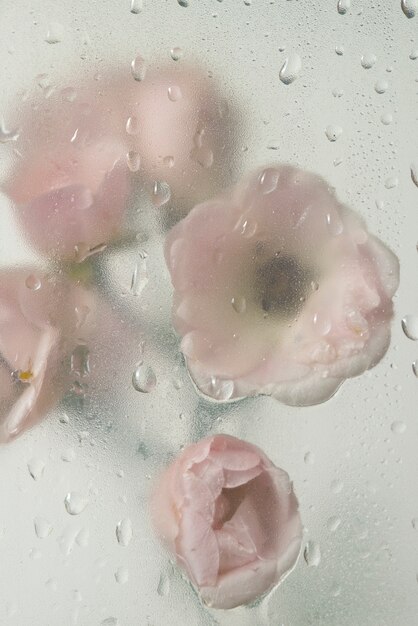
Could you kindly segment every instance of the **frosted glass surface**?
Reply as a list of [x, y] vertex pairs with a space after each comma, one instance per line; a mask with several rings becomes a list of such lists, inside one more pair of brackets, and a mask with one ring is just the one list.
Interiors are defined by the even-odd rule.
[[[1, 564], [0, 623], [9, 626], [161, 626], [165, 624], [248, 626], [413, 626], [417, 623], [418, 529], [418, 472], [417, 379], [412, 370], [418, 348], [402, 331], [401, 318], [418, 312], [418, 189], [411, 180], [410, 163], [418, 163], [418, 14], [408, 20], [399, 0], [353, 1], [343, 15], [334, 0], [191, 0], [186, 8], [174, 0], [145, 0], [135, 3], [139, 13], [132, 13], [130, 0], [3, 0], [0, 9], [0, 62], [2, 81], [0, 112], [7, 130], [18, 128], [26, 103], [45, 97], [45, 81], [57, 89], [77, 88], [81, 79], [100, 81], [107, 68], [129, 73], [131, 61], [140, 53], [153, 66], [197, 61], [216, 84], [234, 114], [232, 144], [210, 193], [216, 194], [225, 184], [235, 184], [244, 173], [273, 162], [290, 162], [324, 176], [335, 189], [339, 198], [366, 218], [369, 229], [389, 245], [400, 259], [401, 283], [396, 297], [391, 345], [384, 359], [372, 370], [345, 383], [330, 401], [314, 407], [290, 408], [266, 396], [219, 405], [198, 395], [187, 373], [170, 317], [172, 289], [163, 256], [165, 230], [162, 215], [138, 183], [130, 200], [129, 240], [95, 255], [91, 265], [107, 329], [90, 348], [92, 370], [84, 395], [70, 391], [46, 420], [0, 451], [0, 558]], [[321, 552], [314, 562], [301, 554], [296, 569], [281, 586], [255, 605], [222, 612], [205, 607], [154, 537], [148, 514], [148, 497], [157, 473], [188, 443], [214, 432], [233, 434], [260, 446], [293, 480], [305, 529], [304, 544]], [[1, 194], [0, 264], [5, 267], [47, 263], [27, 243], [13, 217], [14, 208], [5, 194]], [[139, 361], [154, 369], [156, 386], [143, 394], [132, 386], [132, 375]], [[18, 158], [19, 140], [0, 143], [0, 175], [3, 180]], [[134, 268], [145, 261], [148, 281], [138, 296], [131, 291]], [[297, 55], [295, 80], [287, 85], [279, 77], [283, 63]], [[85, 509], [70, 516], [63, 500], [74, 491]], [[118, 543], [116, 528], [122, 520], [129, 538]], [[327, 138], [327, 127], [343, 129], [335, 142]], [[181, 47], [183, 58], [173, 62], [170, 50]], [[377, 58], [368, 70], [362, 65], [373, 55]]]

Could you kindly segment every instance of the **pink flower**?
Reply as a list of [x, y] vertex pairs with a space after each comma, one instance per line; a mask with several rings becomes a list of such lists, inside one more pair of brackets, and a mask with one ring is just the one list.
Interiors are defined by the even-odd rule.
[[168, 234], [165, 251], [174, 289], [173, 321], [182, 338], [181, 346], [192, 377], [202, 392], [220, 400], [258, 394], [269, 394], [290, 405], [308, 405], [328, 400], [346, 378], [355, 376], [374, 366], [386, 352], [390, 338], [390, 321], [392, 317], [392, 298], [399, 284], [398, 259], [382, 242], [368, 232], [362, 218], [338, 202], [331, 188], [319, 177], [290, 166], [276, 166], [256, 172], [229, 193], [197, 206]]
[[301, 548], [302, 529], [297, 502], [287, 473], [275, 466], [257, 446], [224, 434], [209, 437], [187, 447], [165, 472], [158, 483], [152, 503], [152, 516], [158, 533], [199, 590], [204, 602], [213, 607], [225, 609], [248, 603], [270, 590], [290, 572], [297, 560]]
[[6, 191], [15, 204], [15, 212], [23, 231], [33, 246], [45, 254], [72, 259], [79, 259], [91, 249], [102, 244], [106, 244], [118, 235], [123, 218], [129, 189], [128, 180], [129, 172], [125, 161], [126, 147], [122, 137], [118, 98], [105, 97], [101, 102], [99, 88], [96, 93], [91, 86], [80, 94], [81, 102], [76, 98], [70, 102], [51, 102], [23, 115], [23, 123], [18, 144], [22, 157], [12, 172], [6, 187]]
[[68, 352], [67, 348], [76, 331], [80, 314], [86, 307], [86, 296], [83, 290], [63, 280], [54, 281], [44, 273], [32, 273], [27, 269], [3, 270], [0, 282], [0, 442], [7, 442], [42, 419], [47, 412], [59, 399], [64, 390], [64, 379], [61, 362]]

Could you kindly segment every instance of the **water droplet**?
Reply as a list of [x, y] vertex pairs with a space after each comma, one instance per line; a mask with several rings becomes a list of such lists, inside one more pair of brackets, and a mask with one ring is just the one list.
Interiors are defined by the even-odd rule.
[[101, 623], [100, 626], [120, 626], [120, 623], [118, 619], [114, 617], [109, 617], [101, 621]]
[[344, 486], [342, 481], [338, 479], [334, 479], [331, 483], [330, 488], [332, 492], [332, 493], [337, 494], [341, 492]]
[[163, 158], [163, 164], [167, 167], [171, 169], [174, 165], [175, 161], [174, 162], [174, 157], [171, 156], [167, 156]]
[[280, 80], [283, 84], [288, 85], [294, 82], [298, 77], [302, 67], [302, 61], [300, 56], [296, 53], [292, 53], [287, 57], [280, 70], [279, 75]]
[[63, 451], [61, 455], [61, 459], [65, 462], [71, 462], [75, 459], [76, 455], [74, 449], [72, 448], [67, 448], [67, 449]]
[[140, 254], [140, 259], [135, 266], [132, 276], [130, 290], [133, 296], [140, 296], [148, 281], [147, 261], [146, 260], [148, 255], [144, 250]]
[[189, 0], [177, 0], [179, 5], [182, 7], [186, 7], [185, 8], [189, 6]]
[[144, 364], [140, 363], [136, 368], [133, 373], [132, 380], [132, 384], [135, 390], [144, 393], [148, 393], [152, 392], [155, 388], [157, 383], [157, 379], [154, 371], [151, 367]]
[[116, 529], [116, 534], [117, 540], [120, 545], [125, 547], [129, 545], [131, 541], [133, 534], [132, 523], [129, 518], [125, 518], [118, 522]]
[[80, 344], [76, 346], [71, 355], [70, 364], [72, 373], [77, 376], [82, 377], [88, 376], [90, 373], [90, 353], [86, 344]]
[[47, 36], [46, 34], [45, 41], [50, 44], [55, 44], [61, 42], [64, 33], [64, 29], [63, 25], [57, 22], [51, 22], [48, 27]]
[[45, 467], [45, 462], [42, 460], [38, 458], [33, 458], [27, 463], [28, 470], [30, 474], [34, 480], [39, 480], [43, 475]]
[[313, 322], [316, 331], [322, 336], [326, 336], [330, 332], [331, 328], [331, 320], [327, 315], [320, 312], [314, 313]]
[[304, 552], [304, 557], [305, 561], [309, 567], [318, 567], [320, 563], [321, 559], [321, 555], [320, 548], [319, 544], [313, 541], [308, 541], [305, 547]]
[[183, 52], [182, 48], [178, 47], [173, 47], [170, 52], [171, 57], [174, 61], [178, 61], [182, 58], [184, 53]]
[[337, 516], [332, 516], [328, 519], [327, 523], [327, 527], [330, 532], [334, 532], [338, 529], [341, 524], [341, 518]]
[[237, 313], [241, 314], [245, 313], [246, 309], [246, 300], [243, 296], [232, 297], [231, 302], [232, 306]]
[[340, 15], [345, 15], [349, 10], [351, 6], [351, 0], [338, 0], [337, 6], [337, 10]]
[[305, 464], [310, 465], [311, 465], [314, 463], [315, 459], [313, 452], [309, 451], [304, 455], [304, 460]]
[[415, 360], [412, 364], [412, 370], [415, 376], [418, 378], [418, 360]]
[[401, 323], [402, 325], [402, 329], [405, 335], [410, 339], [415, 341], [418, 340], [418, 315], [408, 315], [403, 318]]
[[58, 586], [56, 580], [51, 578], [52, 579], [48, 579], [45, 583], [45, 586], [51, 591], [55, 592], [57, 590]]
[[203, 393], [219, 401], [225, 401], [229, 400], [232, 396], [234, 391], [234, 382], [230, 380], [225, 380], [212, 376], [209, 380], [202, 384], [200, 386]]
[[154, 181], [152, 188], [152, 201], [155, 207], [160, 207], [165, 204], [170, 200], [171, 196], [171, 192], [170, 187], [168, 183], [164, 181]]
[[102, 252], [107, 248], [107, 244], [103, 243], [95, 246], [91, 248], [87, 243], [83, 242], [78, 242], [74, 247], [75, 256], [75, 260], [77, 263], [81, 263], [88, 258], [92, 256]]
[[175, 102], [179, 101], [182, 97], [182, 93], [180, 87], [175, 85], [168, 87], [167, 94], [170, 101]]
[[140, 155], [135, 151], [129, 151], [126, 156], [126, 159], [128, 167], [132, 172], [137, 172], [140, 168], [141, 162]]
[[340, 126], [336, 125], [330, 125], [326, 127], [325, 132], [327, 138], [330, 142], [334, 142], [338, 140], [338, 139], [341, 135], [343, 131], [343, 130]]
[[139, 132], [140, 128], [138, 119], [134, 116], [130, 116], [127, 120], [126, 125], [126, 130], [127, 134], [132, 135], [137, 135]]
[[169, 594], [170, 588], [170, 582], [169, 577], [166, 573], [162, 572], [160, 576], [159, 582], [157, 587], [157, 591], [158, 595], [162, 596], [166, 596]]
[[127, 583], [129, 579], [129, 570], [125, 567], [119, 567], [115, 573], [114, 575], [116, 582], [122, 585]]
[[364, 69], [371, 69], [375, 64], [377, 60], [377, 58], [375, 54], [371, 53], [366, 53], [368, 54], [364, 54], [361, 58], [361, 64]]
[[141, 81], [145, 79], [147, 68], [146, 62], [144, 58], [138, 55], [131, 63], [131, 71], [133, 78], [137, 81]]
[[76, 326], [77, 329], [81, 328], [85, 322], [90, 311], [89, 307], [86, 305], [80, 305], [75, 307], [74, 311], [77, 319]]
[[391, 113], [383, 113], [381, 116], [380, 121], [381, 119], [382, 124], [386, 125], [390, 125], [392, 123], [393, 119], [393, 117]]
[[130, 12], [134, 14], [140, 14], [143, 8], [143, 0], [131, 0], [131, 5]]
[[16, 128], [12, 130], [7, 130], [4, 124], [4, 120], [0, 120], [0, 143], [6, 143], [10, 141], [15, 141], [19, 138], [20, 130], [21, 129]]
[[34, 560], [37, 560], [42, 557], [42, 554], [39, 549], [33, 548], [29, 551], [29, 557]]
[[342, 97], [344, 93], [342, 89], [339, 87], [337, 87], [332, 90], [332, 94], [333, 96], [338, 98]]
[[391, 424], [391, 429], [393, 433], [398, 434], [403, 434], [406, 430], [406, 424], [403, 422], [399, 420], [395, 421]]
[[417, 60], [418, 58], [418, 48], [414, 49], [413, 49], [410, 54], [409, 57], [410, 60]]
[[87, 528], [82, 528], [77, 534], [75, 540], [77, 544], [81, 547], [86, 547], [88, 546], [90, 534]]
[[50, 535], [53, 529], [51, 523], [45, 519], [37, 516], [34, 520], [34, 526], [35, 532], [38, 538], [43, 539]]
[[67, 511], [70, 515], [77, 515], [83, 512], [87, 506], [89, 502], [88, 498], [84, 495], [78, 492], [69, 492], [66, 496], [64, 500], [65, 507]]
[[271, 168], [264, 170], [261, 174], [259, 178], [259, 185], [263, 194], [263, 195], [267, 195], [271, 193], [276, 190], [279, 181], [280, 175], [278, 170]]
[[416, 163], [411, 163], [410, 168], [410, 172], [411, 178], [414, 184], [418, 187], [418, 162], [414, 162]]
[[401, 7], [403, 12], [408, 19], [413, 18], [418, 12], [418, 0], [401, 0]]
[[40, 279], [36, 276], [32, 274], [26, 278], [25, 283], [26, 287], [31, 290], [36, 291], [40, 289], [42, 284]]
[[335, 48], [335, 51], [337, 55], [342, 56], [344, 54], [344, 50], [343, 46], [339, 45], [338, 44]]
[[386, 189], [392, 189], [397, 187], [399, 183], [399, 179], [395, 176], [391, 176], [386, 179], [384, 184]]
[[411, 522], [412, 526], [414, 530], [418, 530], [418, 518], [413, 518]]
[[205, 146], [200, 146], [193, 149], [191, 153], [192, 158], [204, 168], [209, 169], [212, 165], [214, 160], [214, 156], [213, 152], [209, 147]]
[[385, 93], [387, 90], [389, 86], [389, 82], [383, 79], [379, 79], [381, 80], [376, 81], [374, 88], [376, 92], [376, 93], [381, 94]]

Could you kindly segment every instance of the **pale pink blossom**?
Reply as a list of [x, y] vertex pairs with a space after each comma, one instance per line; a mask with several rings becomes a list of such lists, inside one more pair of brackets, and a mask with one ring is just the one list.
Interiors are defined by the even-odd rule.
[[165, 472], [157, 484], [152, 502], [152, 515], [157, 532], [199, 591], [204, 602], [213, 607], [226, 609], [249, 603], [270, 590], [288, 574], [295, 565], [301, 548], [302, 529], [297, 502], [287, 473], [276, 467], [257, 446], [224, 434], [209, 437], [187, 447]]
[[63, 371], [63, 360], [71, 351], [70, 347], [79, 324], [80, 313], [86, 306], [86, 291], [62, 279], [54, 279], [42, 272], [38, 272], [28, 268], [2, 270], [0, 282], [0, 442], [7, 442], [40, 421], [59, 399], [65, 389], [65, 375]]
[[375, 365], [386, 352], [390, 338], [390, 323], [393, 312], [392, 298], [399, 284], [398, 259], [381, 241], [369, 233], [363, 220], [337, 200], [333, 189], [320, 177], [290, 166], [274, 166], [257, 171], [229, 192], [195, 207], [167, 236], [165, 251], [174, 289], [173, 321], [182, 338], [181, 347], [196, 385], [206, 394], [220, 400], [258, 394], [269, 394], [290, 405], [309, 405], [328, 400], [345, 379], [358, 375]]

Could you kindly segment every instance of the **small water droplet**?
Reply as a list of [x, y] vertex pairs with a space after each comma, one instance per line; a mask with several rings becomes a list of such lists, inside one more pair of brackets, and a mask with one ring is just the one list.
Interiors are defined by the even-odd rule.
[[272, 168], [268, 168], [263, 171], [260, 175], [259, 180], [259, 186], [261, 190], [263, 195], [267, 195], [275, 191], [277, 188], [280, 176], [279, 171]]
[[412, 370], [415, 376], [418, 378], [418, 360], [415, 360], [412, 364]]
[[19, 137], [20, 133], [20, 129], [16, 128], [11, 130], [9, 130], [6, 128], [3, 120], [0, 120], [0, 143], [6, 143], [10, 141], [16, 141]]
[[313, 452], [309, 451], [304, 455], [304, 460], [305, 464], [310, 465], [311, 465], [314, 463], [315, 459]]
[[74, 449], [72, 448], [68, 448], [62, 452], [61, 456], [61, 460], [63, 460], [65, 462], [71, 462], [75, 459], [76, 455]]
[[138, 55], [131, 63], [131, 71], [133, 78], [137, 81], [141, 81], [145, 79], [147, 68], [146, 62], [142, 56]]
[[26, 278], [25, 283], [26, 287], [32, 291], [36, 291], [40, 289], [42, 284], [40, 279], [36, 276], [33, 273]]
[[405, 335], [410, 339], [415, 341], [418, 340], [418, 315], [408, 315], [403, 318], [401, 323], [402, 325], [402, 329]]
[[114, 575], [115, 577], [116, 582], [122, 585], [127, 583], [129, 579], [129, 571], [125, 566], [124, 568], [123, 566], [118, 568]]
[[162, 572], [160, 576], [159, 582], [157, 587], [157, 591], [158, 595], [162, 596], [166, 596], [169, 594], [170, 588], [170, 582], [169, 577], [166, 573]]
[[27, 463], [28, 470], [30, 474], [34, 480], [39, 480], [43, 475], [45, 467], [45, 462], [42, 460], [38, 458], [33, 458]]
[[328, 519], [327, 523], [327, 527], [330, 532], [334, 532], [338, 529], [341, 524], [341, 518], [337, 516], [332, 516]]
[[126, 125], [126, 130], [127, 134], [132, 135], [137, 135], [139, 132], [140, 128], [138, 119], [134, 116], [130, 116], [127, 120]]
[[381, 94], [385, 93], [387, 90], [389, 86], [389, 82], [383, 79], [379, 79], [381, 80], [376, 81], [374, 88], [376, 92], [376, 93]]
[[320, 548], [319, 544], [313, 541], [308, 541], [305, 547], [304, 552], [304, 557], [305, 561], [309, 567], [318, 567], [320, 563], [321, 559], [321, 555]]
[[326, 127], [325, 132], [327, 139], [331, 142], [336, 142], [341, 135], [343, 131], [343, 130], [340, 126], [336, 125], [330, 125]]
[[36, 517], [34, 520], [34, 526], [35, 532], [38, 538], [43, 539], [50, 535], [53, 529], [51, 523], [45, 519], [41, 517]]
[[225, 380], [218, 378], [212, 375], [208, 380], [200, 386], [203, 393], [219, 401], [225, 401], [229, 400], [232, 396], [234, 391], [234, 382], [230, 380]]
[[246, 309], [246, 300], [243, 296], [232, 297], [231, 302], [232, 306], [237, 313], [241, 314], [245, 313]]
[[282, 66], [279, 73], [279, 77], [282, 83], [286, 85], [289, 85], [295, 81], [298, 77], [300, 73], [302, 66], [302, 61], [300, 56], [296, 53], [292, 53], [287, 57]]
[[130, 290], [133, 296], [140, 296], [143, 290], [148, 283], [147, 258], [148, 254], [143, 250], [140, 254], [140, 259], [135, 266], [132, 276]]
[[157, 383], [157, 379], [154, 371], [151, 367], [144, 364], [140, 363], [136, 368], [133, 373], [132, 380], [132, 384], [135, 390], [144, 393], [148, 393], [152, 392], [155, 388]]
[[174, 157], [171, 156], [167, 156], [163, 158], [163, 164], [167, 167], [171, 169], [174, 165], [175, 161], [174, 162]]
[[380, 119], [383, 125], [389, 125], [392, 123], [393, 119], [393, 118], [392, 114], [387, 112], [382, 114]]
[[337, 10], [340, 15], [345, 15], [349, 10], [351, 6], [351, 0], [338, 0], [337, 6]]
[[337, 494], [341, 492], [344, 486], [342, 481], [338, 479], [334, 479], [331, 483], [330, 488], [332, 493]]
[[124, 518], [117, 523], [116, 530], [116, 535], [118, 543], [122, 546], [127, 547], [130, 543], [132, 539], [133, 534], [132, 523], [129, 518]]
[[406, 430], [406, 424], [399, 420], [395, 420], [391, 425], [391, 429], [393, 433], [398, 434], [403, 434]]
[[170, 101], [175, 102], [179, 101], [182, 97], [182, 93], [180, 87], [175, 85], [171, 86], [169, 86], [167, 90], [167, 94]]
[[65, 507], [67, 511], [70, 515], [77, 515], [83, 512], [87, 506], [89, 502], [88, 498], [84, 495], [78, 492], [69, 492], [66, 496], [64, 500]]
[[414, 17], [418, 12], [418, 0], [401, 0], [401, 6], [402, 10], [406, 17], [410, 19]]
[[171, 192], [170, 187], [168, 183], [164, 181], [155, 181], [152, 186], [152, 201], [155, 207], [161, 207], [169, 201], [171, 197]]
[[118, 619], [114, 617], [109, 617], [105, 619], [100, 623], [100, 626], [120, 626], [120, 623]]
[[137, 172], [140, 168], [141, 162], [140, 155], [135, 151], [129, 151], [126, 156], [126, 159], [128, 167], [132, 172]]
[[412, 182], [418, 187], [418, 161], [410, 164], [410, 173]]
[[83, 344], [79, 344], [72, 352], [70, 362], [71, 372], [75, 375], [79, 377], [87, 377], [90, 373], [90, 353], [87, 345]]
[[180, 6], [185, 8], [189, 6], [189, 0], [177, 0], [179, 5], [180, 5]]
[[131, 0], [131, 3], [130, 12], [134, 14], [140, 14], [143, 8], [143, 0]]
[[63, 25], [57, 22], [51, 22], [48, 27], [47, 36], [46, 34], [45, 41], [49, 44], [55, 44], [61, 42], [64, 33], [64, 29]]
[[409, 57], [410, 60], [417, 60], [418, 58], [418, 48], [414, 49], [413, 49], [410, 54]]
[[417, 518], [413, 518], [411, 522], [412, 526], [414, 530], [418, 530], [418, 516]]
[[368, 54], [364, 54], [361, 58], [361, 64], [364, 69], [371, 69], [375, 64], [377, 60], [377, 58], [375, 54], [371, 53], [366, 53]]
[[338, 44], [335, 48], [335, 51], [337, 55], [342, 56], [344, 54], [344, 50], [343, 46], [339, 45]]
[[184, 53], [181, 47], [173, 47], [170, 52], [171, 57], [174, 61], [178, 61], [182, 58]]
[[399, 179], [395, 176], [391, 176], [386, 179], [384, 184], [386, 189], [392, 189], [397, 187], [399, 183]]

